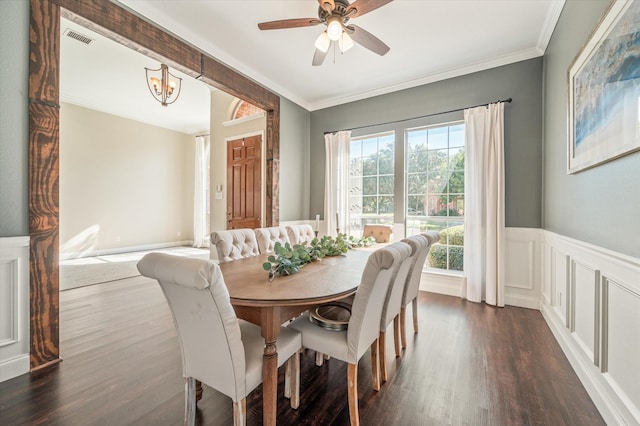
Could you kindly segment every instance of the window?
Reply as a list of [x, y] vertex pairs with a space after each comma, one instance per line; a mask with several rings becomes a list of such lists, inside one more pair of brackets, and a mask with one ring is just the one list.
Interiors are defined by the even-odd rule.
[[454, 123], [446, 125], [427, 127], [406, 130], [406, 168], [407, 206], [406, 235], [412, 235], [431, 230], [440, 232], [441, 238], [440, 242], [431, 248], [426, 264], [428, 268], [451, 271], [463, 271], [464, 201], [464, 162], [465, 158], [464, 147], [465, 136], [463, 123]]
[[394, 156], [395, 138], [393, 133], [383, 133], [351, 139], [350, 146], [349, 185], [349, 233], [354, 236], [361, 236], [365, 224], [393, 224], [394, 202]]

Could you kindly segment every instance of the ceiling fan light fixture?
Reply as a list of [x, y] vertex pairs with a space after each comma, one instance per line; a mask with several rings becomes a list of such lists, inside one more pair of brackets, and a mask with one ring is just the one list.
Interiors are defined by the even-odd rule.
[[323, 31], [318, 37], [315, 42], [314, 44], [317, 49], [321, 51], [326, 53], [330, 47], [331, 41], [329, 37], [326, 32], [327, 31]]
[[327, 28], [326, 32], [328, 36], [331, 41], [337, 41], [340, 39], [343, 32], [342, 23], [340, 17], [336, 16], [332, 16], [327, 22]]
[[342, 53], [346, 52], [354, 46], [354, 44], [353, 40], [345, 30], [340, 38], [338, 44], [339, 44], [339, 48]]

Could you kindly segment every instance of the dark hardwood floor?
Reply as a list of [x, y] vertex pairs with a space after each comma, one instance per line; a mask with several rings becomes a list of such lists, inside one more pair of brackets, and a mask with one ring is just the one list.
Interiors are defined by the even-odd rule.
[[[360, 416], [363, 425], [600, 425], [604, 422], [559, 347], [539, 312], [513, 307], [498, 309], [436, 294], [421, 293], [419, 300], [420, 333], [414, 335], [409, 321], [408, 347], [401, 359], [394, 359], [392, 339], [387, 339], [389, 380], [378, 393], [372, 390], [369, 355], [365, 355], [359, 365], [358, 378]], [[0, 425], [35, 424], [60, 425], [180, 425], [183, 419], [184, 383], [181, 373], [180, 351], [169, 310], [158, 285], [147, 278], [134, 278], [65, 291], [60, 296], [61, 343], [62, 363], [31, 375], [27, 374], [0, 384]], [[314, 353], [307, 351], [302, 358], [300, 408], [293, 411], [282, 396], [284, 374], [280, 372], [278, 411], [278, 423], [285, 425], [345, 425], [349, 424], [345, 364], [333, 359], [318, 368], [314, 364]], [[198, 405], [198, 423], [210, 425], [233, 424], [231, 399], [205, 386], [205, 393]], [[247, 399], [248, 425], [262, 423], [261, 392], [259, 387]]]

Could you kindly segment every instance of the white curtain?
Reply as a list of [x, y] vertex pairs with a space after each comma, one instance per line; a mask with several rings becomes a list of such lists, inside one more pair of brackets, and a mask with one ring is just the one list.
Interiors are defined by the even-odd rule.
[[325, 231], [324, 235], [335, 235], [338, 227], [341, 233], [348, 233], [348, 208], [349, 196], [348, 192], [349, 186], [349, 151], [351, 131], [341, 131], [334, 134], [325, 134], [325, 141], [326, 162], [325, 175], [325, 191], [324, 214]]
[[194, 194], [194, 228], [193, 232], [194, 238], [193, 247], [209, 247], [207, 220], [208, 222], [208, 217], [207, 213], [208, 207], [209, 164], [210, 160], [209, 156], [210, 150], [209, 136], [195, 136], [195, 165]]
[[504, 306], [504, 290], [505, 276], [504, 251], [505, 237], [504, 166], [504, 107], [503, 102], [470, 109], [464, 110], [465, 126], [465, 194], [464, 267], [466, 280], [463, 296], [474, 302], [485, 300], [488, 305]]

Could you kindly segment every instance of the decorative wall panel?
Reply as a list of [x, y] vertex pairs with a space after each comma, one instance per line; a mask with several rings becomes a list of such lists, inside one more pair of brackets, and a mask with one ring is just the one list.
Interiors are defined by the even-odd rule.
[[12, 237], [10, 238], [0, 238], [0, 382], [28, 372], [29, 366], [29, 237]]
[[545, 231], [544, 235], [545, 259], [542, 274], [543, 279], [551, 279], [552, 283], [543, 283], [542, 288], [551, 287], [551, 303], [543, 299], [540, 307], [544, 317], [583, 384], [608, 424], [640, 424], [640, 260], [605, 249]]

